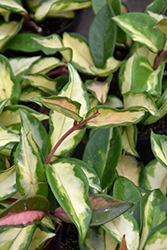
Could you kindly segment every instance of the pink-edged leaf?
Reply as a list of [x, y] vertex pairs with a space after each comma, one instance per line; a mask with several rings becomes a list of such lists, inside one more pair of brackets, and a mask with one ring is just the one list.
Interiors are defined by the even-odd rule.
[[95, 112], [97, 109], [100, 114], [94, 118], [91, 119], [86, 123], [87, 127], [102, 127], [106, 128], [109, 127], [113, 127], [123, 125], [125, 126], [126, 125], [134, 124], [139, 122], [145, 114], [145, 112], [143, 109], [139, 108], [138, 109], [130, 108], [122, 110], [114, 109], [116, 108], [111, 108], [107, 106], [102, 106], [100, 105], [93, 108], [88, 112], [87, 117], [87, 118], [92, 116]]
[[28, 197], [18, 200], [11, 205], [5, 209], [0, 213], [0, 225], [14, 225], [25, 224], [35, 221], [33, 220], [38, 220], [43, 218], [48, 210], [50, 205], [48, 199], [43, 196], [39, 195], [35, 195], [37, 196]]
[[101, 225], [117, 217], [126, 211], [133, 206], [133, 203], [126, 202], [116, 199], [111, 196], [103, 194], [94, 194], [89, 197], [92, 205], [93, 211], [92, 217], [90, 225], [92, 226], [96, 226]]
[[87, 88], [95, 97], [100, 103], [104, 104], [106, 102], [107, 96], [109, 89], [110, 83], [112, 79], [112, 76], [108, 77], [104, 82], [99, 81], [95, 79], [96, 80], [88, 80], [86, 83]]
[[54, 110], [60, 113], [77, 121], [81, 121], [82, 119], [79, 115], [79, 113], [81, 105], [80, 103], [76, 101], [72, 101], [71, 99], [67, 97], [55, 96], [52, 96], [48, 97], [39, 97], [33, 98], [33, 100], [45, 106], [50, 109]]
[[46, 214], [46, 212], [42, 211], [32, 210], [34, 211], [26, 211], [18, 213], [14, 213], [6, 216], [2, 218], [0, 218], [0, 226], [9, 225], [17, 225], [31, 223], [36, 220], [41, 220]]
[[125, 235], [123, 235], [122, 239], [119, 250], [127, 250], [125, 238]]
[[158, 28], [159, 29], [165, 33], [166, 36], [167, 34], [167, 19], [165, 18], [166, 19], [161, 19], [156, 25], [155, 27], [154, 25], [154, 28]]
[[55, 216], [57, 217], [63, 221], [68, 223], [72, 223], [71, 219], [70, 219], [63, 209], [62, 207], [58, 207], [55, 211]]

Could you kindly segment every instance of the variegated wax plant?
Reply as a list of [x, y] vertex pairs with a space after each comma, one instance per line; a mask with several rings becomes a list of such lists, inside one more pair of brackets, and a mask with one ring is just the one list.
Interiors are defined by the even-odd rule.
[[[23, 25], [30, 27], [34, 29], [34, 33], [40, 33], [43, 31], [40, 23], [47, 18], [60, 18], [73, 19], [76, 15], [75, 10], [86, 8], [91, 6], [91, 1], [89, 0], [50, 0], [52, 1], [46, 0], [39, 0], [35, 1], [29, 0], [2, 0], [0, 3], [0, 14], [1, 18], [0, 29], [0, 52], [5, 44], [14, 36], [19, 32]], [[59, 29], [55, 27], [55, 31]]]
[[[117, 217], [131, 207], [133, 203], [111, 197], [110, 190], [117, 175], [116, 168], [122, 152], [121, 134], [118, 126], [135, 123], [142, 119], [144, 112], [129, 109], [120, 111], [108, 106], [100, 105], [90, 110], [89, 95], [77, 71], [72, 64], [63, 62], [53, 57], [46, 57], [16, 58], [8, 59], [0, 54], [0, 73], [1, 77], [0, 86], [0, 185], [0, 248], [5, 249], [41, 249], [47, 240], [54, 237], [59, 228], [58, 224], [63, 220], [74, 223], [78, 230], [80, 248], [90, 247], [92, 243], [87, 241], [89, 234], [93, 232], [92, 240], [94, 241], [94, 236], [99, 234], [100, 229], [106, 236], [102, 240], [104, 246], [114, 240], [112, 236], [103, 230], [100, 225], [108, 222]], [[86, 127], [92, 128], [89, 143], [86, 148], [83, 160], [77, 159], [73, 152], [85, 133]], [[48, 119], [48, 116], [26, 106], [27, 102], [35, 103], [46, 106], [50, 110], [49, 117], [49, 134], [40, 121]], [[62, 76], [52, 79], [46, 76], [47, 72], [58, 66], [67, 66], [69, 78]], [[70, 55], [69, 49], [61, 49], [61, 54]], [[123, 115], [126, 119], [122, 120]]]

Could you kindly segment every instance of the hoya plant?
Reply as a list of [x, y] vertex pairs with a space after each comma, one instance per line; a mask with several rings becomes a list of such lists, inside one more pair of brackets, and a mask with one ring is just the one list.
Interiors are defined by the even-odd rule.
[[3, 0], [0, 4], [0, 14], [1, 18], [0, 31], [1, 35], [0, 42], [0, 49], [1, 51], [5, 44], [23, 28], [24, 29], [23, 33], [30, 33], [48, 34], [44, 30], [49, 28], [51, 24], [48, 21], [44, 22], [46, 20], [56, 18], [57, 22], [54, 19], [55, 25], [60, 26], [61, 27], [55, 27], [54, 31], [59, 31], [66, 25], [70, 22], [66, 21], [64, 23], [63, 25], [63, 19], [69, 20], [74, 19], [77, 14], [76, 10], [82, 9], [91, 6], [91, 0], [82, 0], [70, 1], [72, 0], [64, 1], [59, 1], [55, 0], [51, 1], [46, 1], [42, 0], [34, 1], [28, 0], [24, 1], [18, 0], [20, 1], [14, 0]]

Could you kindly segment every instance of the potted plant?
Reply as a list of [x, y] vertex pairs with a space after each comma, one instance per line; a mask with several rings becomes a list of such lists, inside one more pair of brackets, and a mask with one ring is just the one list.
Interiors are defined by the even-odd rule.
[[[52, 55], [59, 51], [63, 59], [58, 59], [52, 56], [27, 58], [12, 58], [0, 57], [0, 69], [3, 80], [1, 84], [0, 126], [1, 130], [1, 173], [1, 211], [0, 215], [2, 246], [13, 246], [22, 238], [22, 249], [41, 249], [45, 241], [55, 235], [58, 231], [60, 220], [74, 223], [78, 231], [80, 249], [145, 249], [161, 249], [166, 246], [166, 160], [164, 151], [165, 139], [152, 134], [152, 148], [157, 159], [150, 163], [145, 167], [136, 160], [136, 126], [155, 121], [165, 114], [166, 99], [165, 81], [162, 85], [165, 63], [165, 35], [165, 16], [153, 13], [163, 11], [166, 7], [164, 1], [156, 0], [146, 7], [145, 13], [130, 13], [122, 14], [121, 1], [112, 1], [99, 5], [99, 1], [92, 1], [92, 6], [96, 15], [90, 27], [88, 41], [77, 34], [64, 33], [62, 40], [58, 35], [33, 37], [33, 41], [37, 50], [41, 50], [47, 55]], [[42, 105], [49, 109], [49, 130], [48, 134], [39, 120], [48, 119], [48, 116], [23, 105], [24, 101]], [[75, 149], [84, 136], [88, 135], [82, 159], [76, 159]], [[112, 87], [120, 67], [116, 90], [120, 93], [114, 96]], [[84, 78], [86, 73], [88, 81], [83, 85], [80, 75]], [[125, 243], [124, 248], [120, 245], [121, 241]], [[160, 27], [163, 31], [156, 29]]]
[[58, 33], [61, 35], [64, 30], [68, 30], [75, 23], [79, 21], [78, 16], [78, 10], [89, 7], [91, 5], [91, 1], [86, 0], [80, 1], [37, 1], [35, 2], [27, 0], [28, 1], [15, 1], [2, 1], [0, 5], [1, 11], [0, 9], [1, 18], [0, 31], [2, 36], [0, 40], [0, 50], [3, 51], [3, 48], [8, 41], [19, 33], [25, 33], [18, 35], [18, 39], [27, 39], [29, 33], [38, 34], [46, 36], [50, 35], [54, 33]]

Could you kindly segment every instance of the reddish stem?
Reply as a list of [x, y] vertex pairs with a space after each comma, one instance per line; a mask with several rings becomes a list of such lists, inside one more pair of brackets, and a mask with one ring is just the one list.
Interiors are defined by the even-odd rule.
[[73, 127], [68, 130], [60, 139], [55, 145], [50, 153], [45, 159], [45, 164], [49, 164], [50, 163], [53, 156], [55, 152], [62, 142], [73, 132], [77, 130], [80, 130], [85, 128], [87, 122], [92, 119], [96, 117], [100, 114], [98, 110], [94, 113], [94, 114], [89, 117], [85, 119], [79, 123], [76, 120], [74, 123]]
[[30, 20], [28, 15], [23, 16], [25, 17], [25, 23], [27, 27], [33, 27], [38, 33], [42, 32], [42, 28], [37, 25], [34, 21]]
[[162, 52], [157, 58], [156, 62], [154, 66], [154, 70], [156, 70], [158, 67], [163, 57], [167, 54], [167, 50], [166, 50]]
[[13, 203], [17, 201], [17, 199], [13, 198], [9, 198], [4, 201], [12, 202]]
[[61, 67], [58, 69], [52, 71], [46, 74], [46, 76], [51, 77], [49, 76], [57, 75], [61, 75], [63, 73], [67, 73], [65, 74], [69, 75], [69, 73], [66, 67], [67, 66], [62, 66], [64, 67]]

